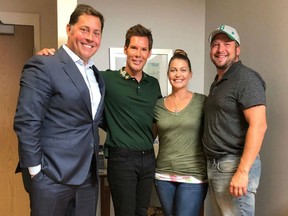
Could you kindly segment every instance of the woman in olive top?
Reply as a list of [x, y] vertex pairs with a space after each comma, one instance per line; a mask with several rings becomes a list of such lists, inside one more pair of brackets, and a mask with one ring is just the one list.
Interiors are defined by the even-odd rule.
[[197, 93], [193, 93], [188, 90], [188, 82], [192, 77], [191, 63], [186, 53], [182, 50], [177, 49], [169, 62], [168, 71], [168, 78], [172, 86], [172, 93], [166, 97], [159, 99], [155, 107], [155, 120], [159, 142], [159, 153], [158, 153], [155, 180], [156, 187], [159, 198], [166, 215], [187, 216], [198, 216], [207, 193], [207, 187], [206, 162], [201, 142], [203, 130], [204, 111], [203, 109], [206, 96]]

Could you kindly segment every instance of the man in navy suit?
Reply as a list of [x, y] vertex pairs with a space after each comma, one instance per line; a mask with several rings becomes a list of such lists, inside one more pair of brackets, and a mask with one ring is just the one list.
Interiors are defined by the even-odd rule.
[[19, 156], [21, 168], [28, 168], [32, 180], [29, 191], [31, 211], [31, 216], [63, 216], [72, 200], [75, 205], [73, 215], [95, 216], [98, 196], [97, 166], [96, 162], [99, 142], [98, 127], [102, 120], [104, 93], [105, 89], [103, 80], [91, 59], [100, 46], [104, 24], [103, 15], [90, 6], [81, 4], [77, 6], [72, 14], [66, 28], [68, 39], [67, 44], [61, 47], [54, 56], [34, 56], [25, 64], [20, 82], [20, 91], [14, 123], [14, 129], [19, 139]]

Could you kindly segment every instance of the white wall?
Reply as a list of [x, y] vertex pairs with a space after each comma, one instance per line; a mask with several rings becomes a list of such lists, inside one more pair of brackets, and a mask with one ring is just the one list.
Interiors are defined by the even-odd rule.
[[67, 42], [67, 38], [66, 27], [69, 22], [71, 13], [73, 12], [77, 4], [77, 0], [57, 0], [57, 17], [58, 15], [57, 24], [57, 30], [58, 48]]
[[288, 135], [287, 131], [288, 125], [288, 116], [287, 88], [288, 74], [287, 72], [288, 64], [286, 52], [288, 49], [287, 37], [288, 33], [287, 22], [288, 24], [288, 5], [286, 0], [263, 0], [259, 1], [253, 0], [216, 0], [206, 0], [206, 7], [205, 66], [205, 90], [206, 94], [216, 73], [215, 69], [209, 58], [209, 46], [207, 39], [210, 32], [220, 24], [229, 24], [237, 28], [241, 38], [241, 52], [240, 57], [243, 63], [259, 72], [265, 80], [267, 85], [267, 106], [268, 128], [261, 152], [262, 164], [262, 174], [260, 184], [256, 198], [256, 215], [263, 216], [284, 216], [288, 215], [288, 183], [287, 185], [288, 172], [286, 171], [288, 162], [288, 144], [287, 146]]

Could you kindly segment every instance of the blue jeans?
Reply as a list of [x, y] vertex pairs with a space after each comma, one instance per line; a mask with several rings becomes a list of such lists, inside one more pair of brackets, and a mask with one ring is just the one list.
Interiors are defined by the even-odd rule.
[[233, 215], [240, 216], [253, 216], [255, 213], [255, 199], [256, 191], [258, 187], [261, 173], [261, 163], [259, 155], [255, 160], [250, 170], [249, 175], [248, 187], [246, 196], [242, 196], [237, 198], [231, 195], [229, 190], [230, 182], [233, 176], [237, 169], [240, 162], [240, 156], [229, 155], [218, 159], [212, 159], [208, 158], [207, 163], [208, 180], [209, 188], [209, 193], [214, 211], [215, 215], [224, 216], [229, 216]]
[[133, 153], [133, 151], [129, 152], [129, 150], [119, 149], [119, 151], [109, 151], [108, 166], [108, 179], [114, 208], [115, 216], [146, 216], [147, 210], [150, 205], [150, 202], [152, 191], [155, 173], [155, 157], [154, 150], [148, 153]]
[[201, 208], [203, 204], [207, 193], [208, 185], [207, 183], [198, 184], [188, 183], [171, 182], [169, 181], [155, 180], [156, 189], [159, 197], [160, 202], [165, 212], [166, 216], [176, 215], [177, 216], [199, 216]]

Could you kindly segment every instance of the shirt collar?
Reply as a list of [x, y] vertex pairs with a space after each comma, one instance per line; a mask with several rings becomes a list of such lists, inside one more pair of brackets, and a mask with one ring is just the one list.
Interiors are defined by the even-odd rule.
[[[127, 80], [130, 79], [134, 79], [134, 77], [131, 77], [127, 71], [126, 72], [125, 67], [122, 67], [120, 70], [120, 74], [123, 78], [123, 79]], [[142, 72], [143, 75], [141, 80], [145, 80], [146, 78], [146, 73], [144, 72]]]
[[[67, 44], [66, 46], [64, 43], [63, 48], [72, 59], [74, 62], [80, 65], [84, 66], [84, 61], [69, 48], [68, 49]], [[86, 64], [85, 68], [93, 67], [91, 66], [94, 65], [94, 63], [92, 59], [89, 59], [87, 65]]]

